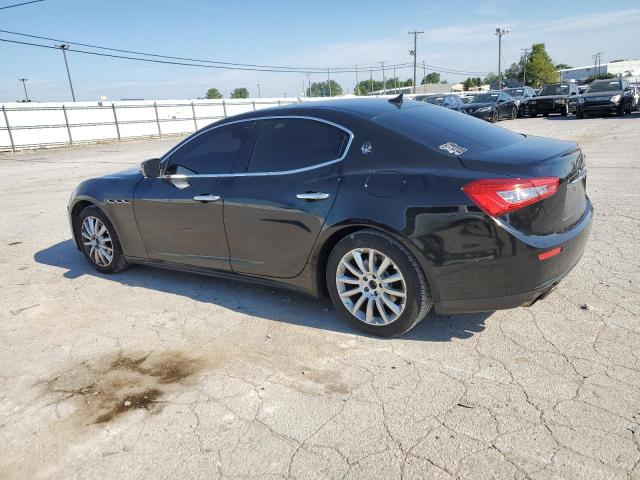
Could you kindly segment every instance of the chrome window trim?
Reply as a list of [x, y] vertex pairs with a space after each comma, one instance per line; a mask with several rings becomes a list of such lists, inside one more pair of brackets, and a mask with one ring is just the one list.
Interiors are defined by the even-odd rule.
[[189, 138], [184, 142], [177, 145], [163, 157], [162, 162], [166, 162], [162, 170], [163, 174], [157, 178], [170, 179], [174, 175], [164, 175], [164, 170], [169, 164], [172, 155], [182, 147], [201, 135], [209, 132], [214, 129], [243, 122], [247, 122], [276, 119], [298, 119], [309, 120], [327, 124], [339, 129], [348, 134], [348, 141], [343, 153], [339, 158], [310, 166], [297, 169], [280, 171], [266, 172], [251, 172], [216, 174], [206, 174], [178, 175], [182, 178], [219, 178], [238, 177], [261, 176], [287, 175], [294, 174], [324, 167], [342, 161], [347, 155], [350, 149], [354, 136], [353, 132], [347, 128], [334, 122], [317, 117], [301, 115], [270, 115], [236, 120], [219, 124], [215, 124], [205, 129]]

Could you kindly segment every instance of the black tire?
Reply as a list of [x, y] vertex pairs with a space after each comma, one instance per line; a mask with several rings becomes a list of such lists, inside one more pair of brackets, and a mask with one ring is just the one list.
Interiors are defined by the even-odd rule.
[[538, 114], [536, 113], [530, 113], [529, 116], [531, 118], [536, 118]]
[[[80, 249], [87, 260], [96, 271], [107, 274], [117, 273], [129, 267], [129, 265], [126, 261], [118, 238], [115, 229], [107, 216], [97, 206], [91, 205], [84, 208], [77, 216], [74, 220], [74, 230]], [[84, 245], [82, 233], [82, 224], [87, 217], [93, 217], [98, 219], [106, 228], [111, 239], [111, 245], [113, 253], [110, 262], [106, 265], [101, 265], [97, 263], [95, 259], [90, 256], [90, 251], [88, 246]]]
[[579, 110], [576, 113], [576, 118], [579, 119], [583, 119], [584, 117], [584, 113]]
[[620, 116], [624, 116], [625, 112], [625, 110], [624, 105], [622, 105], [616, 109], [616, 115]]
[[512, 110], [512, 112], [510, 118], [512, 120], [516, 119], [518, 115], [518, 111], [517, 107], [513, 107]]
[[549, 115], [549, 113], [543, 113], [543, 117], [548, 117]]
[[[372, 229], [367, 229], [354, 232], [341, 240], [333, 249], [328, 259], [326, 273], [326, 282], [330, 297], [335, 307], [342, 317], [351, 325], [369, 334], [384, 337], [393, 337], [401, 335], [411, 329], [426, 316], [433, 304], [425, 275], [417, 261], [408, 249], [389, 235]], [[395, 321], [384, 325], [373, 325], [355, 317], [344, 304], [339, 294], [336, 279], [338, 268], [344, 256], [354, 250], [360, 248], [372, 249], [388, 257], [398, 268], [404, 279], [406, 287], [406, 302], [403, 310]]]
[[495, 123], [498, 121], [499, 117], [497, 111], [492, 111], [489, 119], [490, 123]]

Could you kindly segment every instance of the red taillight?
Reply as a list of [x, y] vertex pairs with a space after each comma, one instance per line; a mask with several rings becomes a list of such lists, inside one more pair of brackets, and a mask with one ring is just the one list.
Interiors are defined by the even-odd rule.
[[473, 181], [461, 188], [469, 198], [486, 213], [491, 216], [498, 216], [537, 202], [556, 193], [559, 183], [559, 179], [555, 177], [546, 177], [542, 178], [522, 179], [481, 179]]
[[555, 248], [539, 254], [538, 255], [539, 260], [542, 261], [546, 260], [561, 253], [562, 249], [561, 247], [557, 247]]

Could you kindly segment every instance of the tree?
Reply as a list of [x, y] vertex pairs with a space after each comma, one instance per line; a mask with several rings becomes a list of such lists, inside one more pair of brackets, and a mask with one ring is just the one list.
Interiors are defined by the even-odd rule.
[[420, 83], [423, 84], [433, 84], [440, 83], [440, 74], [436, 72], [431, 72], [424, 77]]
[[248, 98], [249, 96], [249, 91], [244, 87], [238, 87], [233, 90], [231, 94], [230, 98], [238, 99], [239, 98]]
[[544, 43], [532, 44], [531, 52], [527, 60], [527, 83], [536, 88], [546, 84], [558, 81], [559, 75], [550, 57], [546, 51]]
[[624, 59], [615, 59], [613, 60], [612, 60], [608, 63], [615, 63], [619, 62], [628, 61]]
[[595, 80], [606, 79], [611, 79], [616, 78], [616, 75], [609, 73], [602, 73], [591, 76], [584, 80], [584, 84], [589, 84]]
[[556, 70], [564, 70], [573, 68], [572, 66], [564, 63], [560, 63], [555, 65]]
[[[489, 72], [485, 78], [483, 79], [481, 84], [491, 84], [491, 83], [499, 81], [498, 80], [498, 75], [492, 72]], [[478, 85], [479, 87], [480, 85], [480, 84]]]
[[205, 98], [210, 99], [221, 99], [222, 95], [218, 89], [214, 88], [211, 88], [207, 90], [205, 94]]
[[[329, 84], [327, 81], [321, 82], [315, 82], [311, 84], [310, 88], [307, 88], [306, 93], [306, 97], [320, 97], [337, 96], [342, 95], [343, 91], [342, 87], [334, 80], [330, 80], [330, 84], [331, 88], [329, 90]], [[354, 91], [359, 90], [357, 85]], [[364, 93], [362, 89], [360, 89], [360, 93]], [[359, 85], [363, 83], [361, 81]]]
[[503, 78], [508, 79], [512, 79], [521, 80], [522, 76], [522, 73], [523, 69], [521, 64], [519, 63], [512, 63], [511, 66], [504, 71]]
[[474, 78], [470, 77], [463, 81], [463, 87], [465, 91], [467, 91], [473, 88], [479, 87], [482, 85], [482, 81], [480, 77], [476, 77]]

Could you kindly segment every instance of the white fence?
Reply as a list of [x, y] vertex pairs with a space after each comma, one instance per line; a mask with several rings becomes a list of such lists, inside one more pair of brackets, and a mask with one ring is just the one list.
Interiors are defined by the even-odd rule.
[[283, 98], [263, 99], [202, 100], [91, 102], [59, 103], [7, 103], [2, 105], [0, 116], [0, 152], [23, 149], [94, 142], [190, 133], [220, 119], [248, 111], [315, 99]]

